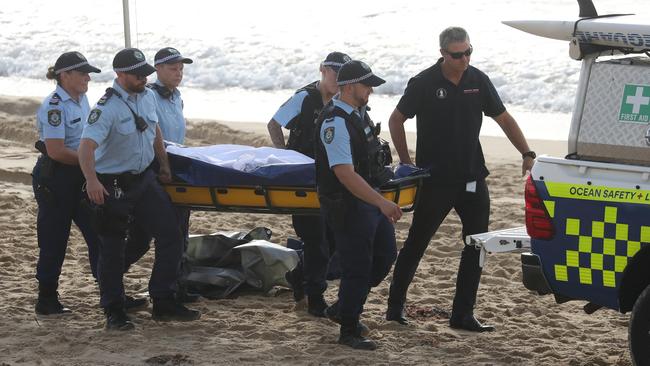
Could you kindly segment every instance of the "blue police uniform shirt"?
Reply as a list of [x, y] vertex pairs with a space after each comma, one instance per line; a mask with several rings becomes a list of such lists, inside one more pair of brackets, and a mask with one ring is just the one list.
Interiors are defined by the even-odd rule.
[[304, 100], [310, 94], [306, 91], [302, 90], [291, 97], [280, 107], [273, 117], [273, 119], [277, 122], [283, 127], [287, 128], [288, 124], [301, 113]]
[[37, 127], [40, 141], [45, 141], [45, 139], [63, 139], [66, 147], [76, 151], [78, 148], [83, 129], [88, 117], [90, 108], [89, 103], [85, 94], [80, 95], [79, 102], [75, 101], [60, 85], [57, 85], [56, 90], [46, 97], [37, 112]]
[[[161, 129], [163, 138], [168, 141], [180, 144], [184, 143], [186, 128], [186, 121], [183, 114], [184, 105], [182, 100], [180, 91], [176, 88], [172, 93], [170, 98], [165, 98], [158, 93], [154, 91], [154, 95], [157, 103], [157, 112], [159, 125]], [[164, 86], [158, 79], [155, 83], [162, 86]]]
[[[349, 133], [344, 119], [337, 116], [331, 120], [327, 120], [322, 123], [320, 133], [320, 137], [325, 149], [330, 167], [342, 164], [353, 164], [351, 146]], [[350, 115], [353, 113], [359, 114], [358, 110], [337, 98], [333, 99], [334, 105], [340, 108]]]
[[[82, 138], [92, 139], [98, 146], [95, 152], [95, 171], [102, 174], [119, 174], [128, 172], [134, 174], [142, 173], [150, 164], [154, 158], [153, 142], [155, 138], [158, 119], [156, 112], [156, 100], [153, 91], [147, 88], [141, 93], [130, 95], [118, 84], [116, 79], [112, 87], [121, 95], [122, 99], [115, 94], [102, 103], [102, 98], [89, 113], [88, 122], [83, 131]], [[147, 129], [140, 133], [136, 126], [133, 114], [127, 106], [126, 102], [147, 124]]]

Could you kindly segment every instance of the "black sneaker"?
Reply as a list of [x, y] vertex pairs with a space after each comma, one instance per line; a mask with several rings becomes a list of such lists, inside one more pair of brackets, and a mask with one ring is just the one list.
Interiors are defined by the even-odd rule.
[[125, 311], [134, 311], [142, 308], [146, 308], [147, 306], [147, 299], [145, 298], [136, 298], [132, 296], [126, 295], [125, 294], [124, 307]]
[[186, 308], [185, 306], [178, 302], [173, 298], [153, 298], [153, 305], [152, 318], [157, 321], [191, 321], [199, 319], [201, 315], [199, 311]]
[[322, 294], [315, 296], [307, 296], [308, 313], [314, 316], [319, 317], [325, 317], [325, 311], [328, 307], [328, 306], [324, 299]]
[[35, 307], [36, 314], [41, 315], [53, 315], [66, 314], [71, 313], [71, 310], [62, 305], [59, 301], [58, 296], [58, 292], [54, 292], [54, 294], [48, 296], [39, 294]]
[[108, 330], [124, 331], [133, 330], [135, 327], [126, 313], [122, 307], [111, 307], [104, 310], [106, 317], [106, 322], [105, 329]]
[[[338, 324], [341, 324], [341, 318], [339, 312], [338, 301], [333, 304], [325, 309], [324, 313], [325, 317]], [[357, 325], [361, 336], [366, 336], [370, 334], [370, 329], [363, 323], [360, 320]]]

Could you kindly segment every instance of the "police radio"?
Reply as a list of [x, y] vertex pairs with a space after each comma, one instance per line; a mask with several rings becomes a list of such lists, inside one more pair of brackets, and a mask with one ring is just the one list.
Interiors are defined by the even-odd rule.
[[139, 132], [144, 132], [148, 127], [148, 125], [144, 119], [140, 116], [134, 113], [133, 114], [135, 119], [135, 123], [136, 127]]
[[133, 116], [136, 127], [136, 129], [140, 132], [144, 132], [148, 127], [148, 125], [144, 119], [135, 112], [123, 98], [122, 95], [113, 88], [110, 87], [106, 89], [107, 93], [113, 94], [117, 96], [127, 107], [131, 112]]

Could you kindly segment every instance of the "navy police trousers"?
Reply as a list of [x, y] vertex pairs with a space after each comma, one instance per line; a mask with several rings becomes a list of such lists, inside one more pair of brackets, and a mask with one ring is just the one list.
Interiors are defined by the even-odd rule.
[[[140, 177], [132, 181], [128, 186], [112, 185], [110, 179], [99, 177], [109, 194], [104, 205], [100, 206], [103, 211], [103, 220], [124, 220], [124, 214], [128, 215], [130, 222], [136, 222], [155, 238], [155, 259], [149, 285], [149, 293], [152, 298], [166, 298], [173, 297], [177, 288], [177, 282], [180, 272], [180, 264], [183, 251], [183, 239], [175, 212], [169, 197], [157, 181], [154, 172], [148, 168]], [[112, 230], [98, 232], [102, 240], [99, 260], [98, 273], [100, 288], [100, 303], [101, 307], [122, 306], [124, 302], [123, 272], [127, 263], [126, 252], [128, 226], [128, 222]]]
[[396, 245], [394, 228], [392, 224], [381, 212], [377, 207], [354, 198], [346, 200], [343, 227], [338, 227], [330, 221], [331, 215], [328, 207], [320, 206], [323, 217], [327, 218], [327, 225], [332, 229], [341, 265], [341, 278], [339, 290], [339, 311], [342, 319], [349, 321], [358, 321], [370, 289], [380, 284], [389, 272], [396, 257]]
[[[97, 264], [99, 247], [99, 238], [91, 226], [89, 211], [86, 206], [81, 204], [83, 196], [82, 187], [85, 181], [79, 166], [56, 163], [52, 166], [46, 168], [49, 172], [43, 172], [44, 158], [40, 157], [37, 162], [32, 173], [33, 178], [32, 183], [38, 206], [37, 223], [37, 234], [39, 250], [39, 256], [36, 271], [36, 277], [41, 285], [57, 287], [58, 282], [66, 252], [72, 221], [76, 224], [85, 239], [87, 245], [91, 272], [96, 277]], [[52, 164], [51, 159], [47, 164]]]
[[304, 261], [303, 270], [305, 285], [305, 293], [309, 296], [317, 296], [322, 295], [327, 288], [327, 283], [326, 279], [327, 275], [330, 256], [334, 251], [334, 247], [329, 242], [325, 230], [324, 222], [320, 215], [292, 215], [292, 222], [296, 235], [304, 242], [303, 253]]

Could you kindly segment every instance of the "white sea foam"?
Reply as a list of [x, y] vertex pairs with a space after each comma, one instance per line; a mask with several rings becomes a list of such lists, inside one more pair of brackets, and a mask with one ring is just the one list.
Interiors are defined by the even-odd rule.
[[[339, 6], [296, 0], [273, 2], [258, 0], [241, 0], [234, 2], [151, 0], [131, 0], [132, 43], [143, 50], [151, 62], [157, 49], [172, 45], [196, 62], [186, 67], [184, 83], [185, 94], [194, 98], [185, 102], [194, 116], [238, 120], [268, 120], [277, 106], [271, 104], [285, 99], [291, 91], [319, 77], [318, 64], [332, 50], [343, 51], [366, 62], [388, 82], [374, 91], [380, 101], [393, 104], [374, 108], [390, 113], [410, 77], [432, 64], [439, 57], [437, 35], [448, 25], [464, 26], [469, 32], [475, 51], [471, 62], [489, 75], [507, 106], [526, 113], [571, 113], [580, 64], [568, 58], [568, 45], [564, 42], [540, 38], [504, 26], [499, 21], [510, 19], [574, 19], [577, 13], [577, 3], [571, 0], [485, 0], [440, 2], [425, 0], [402, 2], [383, 0], [361, 0], [347, 2]], [[0, 94], [44, 95], [52, 88], [44, 79], [45, 71], [62, 51], [79, 50], [104, 72], [93, 76], [94, 84], [90, 97], [98, 97], [114, 76], [111, 67], [112, 57], [123, 45], [122, 10], [120, 1], [68, 0], [62, 3], [42, 0], [4, 2], [0, 12]], [[623, 12], [650, 14], [650, 2], [602, 0], [595, 3], [600, 13]], [[229, 100], [232, 96], [253, 97], [257, 100], [243, 100], [223, 106], [216, 103]], [[188, 106], [213, 97], [214, 103], [194, 108]]]

